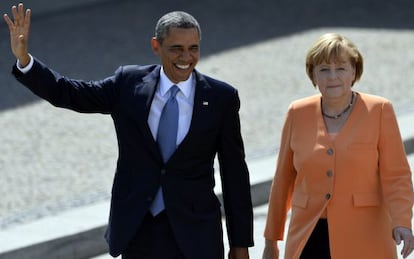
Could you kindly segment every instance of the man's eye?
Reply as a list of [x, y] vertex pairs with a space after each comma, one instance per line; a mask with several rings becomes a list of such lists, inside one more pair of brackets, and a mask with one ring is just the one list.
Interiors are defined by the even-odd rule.
[[182, 49], [180, 48], [171, 48], [169, 49], [171, 52], [178, 53], [182, 52]]

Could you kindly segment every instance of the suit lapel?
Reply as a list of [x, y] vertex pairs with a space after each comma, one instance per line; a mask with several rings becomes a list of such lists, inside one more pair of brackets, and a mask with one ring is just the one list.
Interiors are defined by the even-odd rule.
[[194, 101], [192, 117], [189, 130], [187, 134], [183, 140], [177, 148], [177, 149], [171, 158], [172, 158], [183, 149], [191, 147], [193, 133], [200, 127], [210, 122], [211, 114], [212, 110], [211, 105], [213, 101], [212, 91], [212, 88], [203, 75], [196, 71], [195, 70], [196, 81]]
[[152, 153], [162, 161], [162, 158], [157, 145], [153, 137], [150, 129], [148, 125], [148, 118], [152, 102], [157, 86], [159, 79], [160, 67], [158, 67], [149, 74], [142, 78], [142, 83], [138, 84], [134, 86], [134, 100], [132, 101], [134, 109], [131, 112], [136, 119], [138, 123], [139, 130], [143, 133], [143, 138], [146, 142], [146, 146], [150, 149]]
[[[162, 162], [162, 158], [157, 144], [153, 137], [147, 122], [153, 98], [159, 79], [160, 67], [157, 67], [156, 69], [144, 77], [142, 83], [135, 85], [134, 92], [134, 98], [133, 102], [135, 106], [132, 112], [136, 116], [140, 131], [143, 133], [146, 144], [154, 155]], [[183, 149], [190, 146], [192, 142], [191, 140], [194, 130], [209, 122], [211, 117], [211, 106], [213, 99], [211, 87], [203, 75], [195, 71], [196, 81], [193, 111], [189, 131], [174, 153], [171, 157], [168, 162], [172, 161], [177, 154]]]
[[207, 81], [201, 74], [196, 71], [196, 88], [195, 93], [193, 110], [192, 119], [190, 126], [189, 132], [190, 134], [193, 128], [203, 124], [206, 120], [210, 120], [208, 115], [211, 110], [211, 105], [213, 100], [212, 97], [212, 88]]

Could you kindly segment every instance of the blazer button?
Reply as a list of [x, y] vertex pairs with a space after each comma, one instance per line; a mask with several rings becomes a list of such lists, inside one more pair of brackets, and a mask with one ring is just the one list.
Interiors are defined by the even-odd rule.
[[154, 199], [150, 196], [148, 196], [147, 199], [148, 202], [152, 202], [153, 200]]
[[328, 177], [332, 177], [333, 175], [333, 171], [332, 170], [328, 170], [326, 173], [326, 174]]
[[163, 168], [162, 170], [161, 168], [161, 175], [165, 175], [167, 170]]
[[332, 156], [334, 152], [335, 151], [331, 148], [328, 148], [330, 149], [326, 149], [328, 150], [326, 151], [329, 156]]
[[328, 192], [325, 196], [326, 200], [329, 200], [331, 198], [331, 194], [329, 193]]

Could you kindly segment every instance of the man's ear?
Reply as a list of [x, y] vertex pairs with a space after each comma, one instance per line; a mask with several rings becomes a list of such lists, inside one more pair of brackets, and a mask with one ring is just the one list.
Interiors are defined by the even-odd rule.
[[151, 46], [154, 53], [158, 55], [159, 54], [160, 44], [158, 40], [154, 37], [151, 40]]

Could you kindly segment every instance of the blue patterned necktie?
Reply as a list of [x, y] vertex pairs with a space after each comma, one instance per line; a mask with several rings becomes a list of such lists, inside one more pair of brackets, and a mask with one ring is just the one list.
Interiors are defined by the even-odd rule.
[[[179, 113], [178, 104], [176, 99], [176, 95], [180, 89], [174, 84], [170, 89], [170, 96], [163, 108], [161, 114], [158, 128], [157, 137], [157, 142], [161, 152], [164, 162], [166, 162], [174, 152], [176, 148], [177, 135], [178, 129], [178, 121]], [[151, 213], [155, 216], [161, 212], [164, 208], [164, 204], [162, 190], [161, 186], [158, 190], [153, 202], [152, 203], [150, 209]]]

